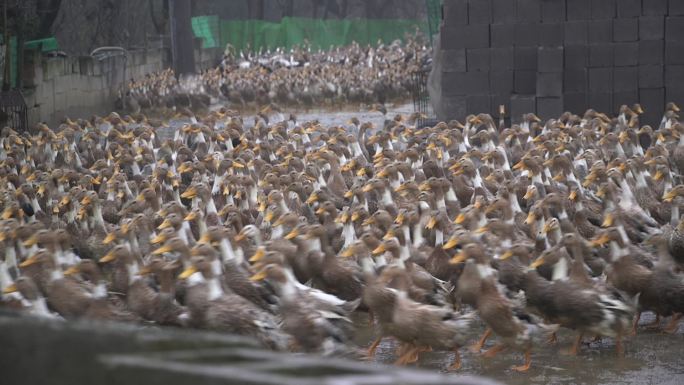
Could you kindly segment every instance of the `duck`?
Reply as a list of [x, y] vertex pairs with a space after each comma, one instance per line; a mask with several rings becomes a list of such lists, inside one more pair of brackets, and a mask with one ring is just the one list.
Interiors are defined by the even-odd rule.
[[[350, 336], [346, 333], [350, 329], [351, 321], [344, 315], [315, 307], [315, 302], [307, 302], [307, 296], [300, 291], [288, 277], [282, 266], [275, 264], [268, 264], [249, 279], [255, 281], [268, 280], [274, 287], [280, 300], [279, 309], [282, 316], [282, 330], [288, 334], [293, 340], [297, 350], [307, 352], [320, 352], [324, 355], [328, 355], [337, 350], [343, 349]], [[345, 323], [344, 327], [340, 327], [339, 323]]]
[[278, 325], [278, 320], [272, 315], [243, 298], [224, 288], [221, 284], [214, 266], [213, 258], [201, 255], [195, 255], [191, 260], [191, 264], [178, 277], [182, 279], [187, 279], [190, 286], [196, 286], [202, 283], [204, 287], [197, 296], [204, 295], [202, 299], [205, 313], [202, 318], [202, 327], [210, 330], [234, 333], [254, 337], [264, 345], [275, 350], [285, 350], [289, 343], [289, 337], [283, 333]]

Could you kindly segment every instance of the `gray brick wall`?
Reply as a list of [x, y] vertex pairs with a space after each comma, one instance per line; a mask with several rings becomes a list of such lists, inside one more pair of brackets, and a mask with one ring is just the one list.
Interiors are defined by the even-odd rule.
[[615, 114], [622, 104], [641, 103], [646, 111], [642, 123], [657, 124], [667, 101], [684, 104], [684, 0], [444, 0], [444, 19], [440, 32], [442, 55], [434, 55], [444, 63], [433, 68], [442, 72], [441, 87], [432, 87], [440, 119], [463, 118], [463, 114], [485, 112], [496, 113], [500, 104], [504, 104], [516, 122], [522, 113], [535, 112], [543, 118], [554, 117], [567, 110], [581, 114], [589, 107]]

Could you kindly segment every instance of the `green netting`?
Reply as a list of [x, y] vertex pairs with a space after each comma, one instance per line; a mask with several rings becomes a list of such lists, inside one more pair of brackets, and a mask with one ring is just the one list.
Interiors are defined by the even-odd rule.
[[58, 50], [59, 48], [57, 41], [53, 36], [49, 38], [40, 39], [36, 40], [28, 41], [24, 44], [25, 49], [39, 49], [43, 52], [48, 52]]
[[[8, 52], [5, 52], [5, 54], [9, 54], [9, 71], [10, 87], [16, 87], [17, 81], [18, 58], [17, 51], [17, 36], [12, 36], [9, 40], [9, 47]], [[2, 63], [0, 65], [0, 85], [2, 84], [4, 73], [5, 58], [0, 54], [0, 58], [2, 59]], [[0, 34], [0, 44], [4, 44], [4, 36]]]
[[438, 32], [440, 23], [442, 18], [442, 0], [426, 0], [426, 4], [428, 20], [428, 29], [430, 41], [432, 44], [433, 35]]
[[202, 48], [212, 48], [219, 47], [220, 40], [219, 35], [219, 21], [218, 16], [214, 15], [210, 16], [201, 16], [192, 18], [192, 27], [195, 37], [198, 37], [202, 39]]
[[295, 45], [300, 45], [307, 40], [314, 49], [326, 49], [336, 46], [347, 45], [355, 41], [362, 45], [375, 44], [380, 40], [384, 42], [390, 42], [396, 39], [403, 39], [407, 33], [413, 33], [418, 29], [425, 32], [427, 28], [426, 22], [417, 20], [391, 20], [379, 19], [367, 20], [363, 19], [355, 20], [328, 20], [304, 18], [283, 18], [281, 22], [276, 23], [258, 20], [220, 20], [220, 39], [222, 47], [229, 44], [238, 50], [252, 49], [256, 50], [264, 48], [273, 49], [278, 47], [289, 48]]

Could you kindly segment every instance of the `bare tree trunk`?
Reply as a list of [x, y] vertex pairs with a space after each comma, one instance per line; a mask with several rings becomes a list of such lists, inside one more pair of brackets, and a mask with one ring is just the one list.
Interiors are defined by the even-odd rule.
[[311, 0], [312, 16], [314, 19], [318, 18], [318, 0]]
[[190, 0], [170, 0], [170, 12], [172, 43], [172, 49], [174, 68], [177, 75], [195, 73], [194, 50], [194, 39], [191, 26], [191, 13]]
[[339, 17], [342, 19], [346, 18], [348, 14], [349, 0], [342, 0], [342, 4], [340, 8]]
[[248, 0], [248, 10], [250, 19], [264, 20], [264, 0]]
[[285, 2], [283, 14], [284, 17], [292, 17], [294, 13], [294, 0], [286, 0]]
[[45, 37], [50, 35], [52, 26], [59, 12], [62, 0], [38, 0], [36, 4], [36, 10], [39, 17], [39, 23], [38, 32], [40, 37]]

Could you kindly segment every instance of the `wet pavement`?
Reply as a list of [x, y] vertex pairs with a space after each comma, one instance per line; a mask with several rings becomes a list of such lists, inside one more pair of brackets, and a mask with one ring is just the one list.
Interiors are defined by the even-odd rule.
[[[554, 346], [546, 344], [535, 346], [533, 353], [532, 365], [527, 373], [518, 373], [509, 368], [514, 365], [521, 365], [524, 360], [522, 352], [506, 351], [491, 359], [481, 357], [468, 351], [467, 347], [461, 348], [462, 368], [455, 374], [480, 375], [511, 385], [536, 384], [584, 384], [588, 385], [601, 384], [684, 384], [684, 359], [682, 355], [684, 344], [683, 326], [675, 335], [668, 334], [641, 326], [636, 336], [625, 338], [625, 357], [617, 357], [614, 340], [606, 338], [600, 343], [588, 343], [583, 345], [578, 356], [569, 356], [562, 353], [571, 346], [575, 335], [568, 330], [561, 330], [558, 334], [558, 344]], [[453, 361], [453, 353], [445, 352], [428, 352], [420, 355], [417, 367], [444, 371]], [[364, 314], [359, 314], [355, 320], [357, 328], [356, 342], [361, 346], [368, 346], [375, 337], [373, 328], [368, 325], [368, 317]], [[374, 362], [392, 364], [396, 359], [394, 352], [397, 346], [393, 340], [387, 338], [379, 345]], [[474, 344], [484, 331], [484, 325], [477, 325], [472, 329], [470, 341]], [[644, 325], [654, 320], [652, 313], [644, 313], [640, 324]], [[496, 337], [491, 337], [482, 351], [496, 344]]]
[[[569, 356], [561, 353], [570, 347], [575, 336], [571, 331], [562, 329], [558, 334], [558, 344], [554, 346], [544, 344], [534, 347], [531, 369], [526, 373], [518, 373], [509, 368], [514, 365], [521, 365], [524, 360], [522, 352], [506, 351], [491, 359], [483, 358], [468, 351], [467, 347], [461, 349], [462, 367], [456, 374], [480, 375], [511, 385], [536, 384], [637, 384], [641, 385], [662, 384], [684, 384], [684, 325], [673, 335], [641, 326], [636, 336], [625, 338], [625, 357], [617, 357], [614, 339], [605, 338], [602, 342], [583, 345], [578, 356]], [[355, 115], [361, 122], [370, 121], [382, 127], [383, 117], [379, 112], [359, 111], [328, 112], [324, 111], [297, 112], [299, 122], [317, 119], [324, 125], [342, 125]], [[422, 353], [418, 362], [418, 367], [444, 371], [453, 361], [453, 353], [445, 352]], [[367, 314], [357, 314], [355, 321], [357, 333], [355, 341], [359, 346], [367, 347], [375, 337], [373, 327], [369, 326]], [[374, 362], [392, 364], [396, 359], [394, 352], [397, 343], [387, 338], [379, 345]], [[407, 104], [388, 108], [387, 118], [391, 118], [398, 113], [407, 114], [413, 112], [412, 105]], [[476, 325], [472, 331], [471, 343], [475, 343], [484, 331], [484, 325]], [[644, 313], [639, 324], [646, 325], [654, 320], [653, 313]], [[485, 346], [485, 350], [496, 343], [496, 337], [492, 337]]]

